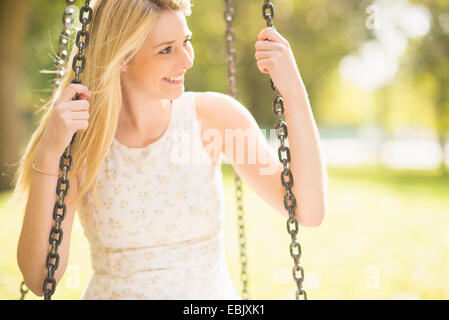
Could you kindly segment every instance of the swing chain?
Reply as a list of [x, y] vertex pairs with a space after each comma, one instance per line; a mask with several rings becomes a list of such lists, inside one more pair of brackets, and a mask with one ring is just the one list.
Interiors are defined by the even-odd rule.
[[20, 287], [20, 291], [21, 295], [20, 300], [24, 300], [26, 295], [29, 291], [29, 290], [26, 286], [24, 281], [23, 280]]
[[[65, 9], [62, 17], [63, 29], [59, 36], [59, 49], [57, 57], [56, 66], [55, 76], [53, 82], [53, 93], [61, 83], [61, 79], [65, 73], [64, 68], [67, 62], [69, 54], [68, 46], [72, 30], [73, 19], [76, 7], [74, 5], [75, 0], [66, 0], [66, 9]], [[24, 300], [26, 295], [30, 291], [26, 286], [24, 281], [22, 281], [20, 288], [21, 295], [20, 300]]]
[[[226, 59], [228, 68], [227, 73], [227, 77], [229, 90], [229, 94], [234, 98], [238, 100], [236, 84], [236, 52], [233, 44], [235, 37], [235, 32], [233, 28], [234, 10], [232, 4], [232, 0], [225, 0], [225, 10], [224, 17], [226, 24], [225, 41], [226, 39]], [[242, 282], [242, 297], [245, 301], [249, 299], [249, 295], [247, 287], [248, 283], [247, 263], [245, 234], [244, 223], [243, 198], [243, 191], [241, 179], [234, 169], [233, 171], [236, 189], [236, 201], [238, 212], [239, 241], [240, 247], [240, 251], [241, 273], [240, 277]]]
[[55, 77], [53, 91], [61, 84], [61, 79], [65, 73], [64, 69], [66, 65], [69, 56], [69, 52], [68, 48], [70, 41], [70, 37], [72, 33], [72, 26], [74, 19], [75, 10], [76, 6], [74, 4], [75, 0], [66, 0], [67, 5], [62, 17], [63, 29], [59, 36], [59, 50], [57, 64], [57, 68]]
[[[284, 198], [284, 207], [289, 211], [289, 217], [287, 221], [287, 232], [291, 235], [292, 241], [290, 248], [290, 253], [294, 260], [294, 266], [292, 270], [293, 278], [297, 284], [296, 299], [297, 301], [301, 295], [305, 301], [307, 300], [307, 296], [306, 292], [302, 286], [304, 279], [304, 270], [299, 261], [301, 254], [301, 245], [297, 239], [298, 227], [298, 222], [294, 215], [296, 208], [296, 200], [290, 188], [293, 186], [293, 177], [289, 168], [290, 156], [290, 151], [288, 146], [287, 135], [287, 124], [283, 119], [284, 111], [283, 100], [278, 90], [274, 85], [270, 76], [270, 85], [275, 94], [276, 95], [272, 105], [274, 114], [277, 118], [278, 121], [275, 126], [280, 144], [278, 151], [278, 156], [280, 161], [283, 165], [284, 170], [281, 174], [281, 181], [286, 190], [286, 194]], [[265, 0], [262, 9], [263, 18], [267, 21], [267, 26], [276, 29], [273, 25], [274, 11], [274, 7], [270, 0]], [[293, 223], [294, 229], [291, 228]]]
[[[87, 25], [91, 22], [93, 14], [93, 10], [89, 5], [90, 0], [86, 0], [85, 6], [81, 7], [80, 12], [79, 19], [82, 24], [82, 28], [77, 34], [75, 43], [78, 49], [78, 53], [74, 56], [72, 64], [72, 68], [75, 73], [75, 79], [72, 80], [72, 83], [82, 84], [79, 78], [80, 74], [85, 70], [86, 64], [86, 58], [83, 54], [83, 51], [88, 45], [90, 38], [89, 32], [87, 30]], [[81, 62], [81, 65], [78, 65], [78, 62]], [[75, 101], [78, 97], [76, 95]], [[85, 15], [87, 12], [87, 18]]]
[[[46, 265], [48, 273], [43, 283], [44, 300], [50, 300], [56, 288], [56, 281], [54, 277], [56, 271], [59, 265], [60, 258], [58, 252], [58, 248], [63, 238], [63, 231], [61, 227], [62, 222], [66, 214], [66, 207], [64, 199], [69, 190], [69, 181], [66, 176], [72, 167], [73, 159], [70, 151], [76, 140], [77, 132], [75, 132], [69, 145], [65, 150], [59, 162], [59, 167], [62, 171], [62, 175], [58, 179], [56, 193], [59, 197], [54, 207], [53, 216], [55, 223], [50, 233], [49, 241], [51, 249], [47, 256]], [[89, 39], [89, 34], [87, 30], [87, 26], [90, 22], [92, 18], [92, 8], [90, 8], [90, 0], [86, 0], [84, 6], [80, 9], [79, 19], [82, 24], [82, 28], [78, 33], [76, 39], [76, 45], [78, 48], [78, 54], [73, 58], [72, 68], [75, 73], [75, 78], [70, 82], [80, 84], [79, 74], [83, 72], [86, 64], [86, 59], [83, 53], [83, 49], [87, 46]], [[77, 100], [80, 94], [75, 94], [72, 100]], [[81, 66], [77, 65], [78, 60], [82, 62]], [[85, 41], [80, 41], [82, 35]], [[58, 213], [60, 209], [62, 209], [62, 213]], [[85, 18], [85, 13], [89, 14]]]

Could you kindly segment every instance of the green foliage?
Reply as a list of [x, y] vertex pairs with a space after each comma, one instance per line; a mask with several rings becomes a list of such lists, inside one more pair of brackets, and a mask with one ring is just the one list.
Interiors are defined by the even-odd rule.
[[[365, 93], [340, 80], [338, 68], [341, 59], [359, 48], [361, 44], [373, 37], [372, 32], [365, 27], [366, 14], [365, 9], [373, 1], [291, 0], [272, 1], [275, 7], [274, 26], [290, 43], [309, 96], [314, 114], [319, 125], [360, 125], [366, 123], [376, 123], [389, 130], [405, 125], [414, 125], [444, 130], [449, 124], [441, 121], [448, 118], [449, 99], [446, 93], [449, 56], [447, 36], [436, 36], [442, 33], [433, 27], [431, 35], [422, 40], [414, 41], [403, 60], [396, 81], [376, 98], [376, 93]], [[235, 46], [237, 54], [237, 76], [238, 98], [253, 114], [261, 127], [273, 127], [274, 119], [271, 108], [273, 96], [267, 75], [260, 73], [256, 65], [254, 44], [258, 34], [266, 25], [261, 9], [263, 1], [232, 1], [235, 8], [234, 28], [236, 33]], [[51, 85], [52, 75], [40, 74], [39, 70], [54, 68], [49, 54], [58, 50], [58, 37], [62, 26], [61, 19], [66, 1], [55, 1], [33, 0], [31, 4], [30, 24], [23, 51], [24, 61], [23, 79], [21, 91], [21, 108], [26, 112], [31, 112], [33, 106], [42, 104], [42, 99], [47, 98]], [[194, 33], [195, 65], [186, 75], [186, 90], [199, 91], [215, 91], [228, 93], [225, 58], [225, 42], [224, 1], [193, 1], [192, 16], [187, 18], [190, 27]], [[432, 10], [434, 23], [447, 6], [445, 1], [432, 2], [414, 1], [426, 5]], [[419, 74], [425, 74], [424, 83], [435, 83], [436, 88], [422, 85]], [[439, 53], [434, 48], [447, 50]], [[34, 127], [30, 121], [30, 134]], [[413, 99], [409, 92], [415, 92]], [[81, 5], [83, 1], [79, 0], [76, 4]]]
[[[355, 48], [364, 37], [363, 22], [364, 16], [362, 4], [356, 4], [350, 1], [343, 1], [336, 5], [334, 1], [327, 0], [315, 1], [284, 1], [275, 2], [275, 16], [274, 23], [277, 29], [291, 44], [299, 67], [313, 104], [314, 98], [320, 94], [322, 80], [327, 78], [328, 73], [334, 70], [340, 58]], [[261, 11], [262, 2], [248, 1], [234, 1], [235, 13], [234, 28], [236, 32], [235, 46], [237, 54], [237, 73], [238, 95], [243, 104], [251, 110], [261, 126], [272, 126], [274, 119], [271, 108], [273, 93], [269, 84], [269, 77], [259, 72], [256, 65], [254, 44], [257, 40], [257, 34], [267, 26]], [[51, 87], [52, 75], [40, 74], [40, 70], [53, 68], [52, 60], [49, 55], [58, 50], [58, 36], [62, 27], [61, 18], [65, 5], [65, 1], [55, 1], [33, 0], [32, 4], [29, 29], [24, 47], [24, 60], [23, 83], [21, 93], [21, 104], [26, 111], [30, 112], [32, 106], [40, 105], [47, 96]], [[186, 90], [201, 91], [216, 91], [228, 93], [226, 74], [224, 33], [226, 25], [223, 17], [224, 1], [193, 1], [194, 6], [191, 17], [187, 18], [189, 25], [194, 33], [193, 44], [195, 51], [195, 65], [186, 76]], [[352, 14], [354, 26], [349, 29], [347, 25], [348, 14]], [[78, 1], [79, 6], [83, 1]]]
[[19, 104], [24, 113], [27, 114], [29, 134], [35, 131], [36, 120], [33, 116], [49, 97], [52, 89], [53, 74], [41, 73], [42, 70], [55, 70], [54, 58], [56, 57], [59, 49], [59, 35], [62, 29], [62, 15], [66, 7], [66, 1], [56, 1], [32, 0], [30, 3], [30, 9], [28, 29], [23, 47], [23, 64], [22, 79], [20, 89], [20, 97]]
[[376, 115], [377, 108], [374, 99], [374, 93], [360, 91], [348, 82], [340, 78], [338, 70], [333, 70], [333, 72], [328, 74], [328, 78], [324, 80], [321, 89], [321, 93], [315, 100], [314, 107], [319, 110], [320, 119], [320, 124], [325, 127], [332, 126], [338, 126], [357, 127], [371, 124]]
[[[411, 126], [415, 127], [424, 126], [428, 128], [437, 128], [436, 120], [435, 107], [436, 102], [434, 98], [436, 89], [436, 80], [431, 74], [427, 73], [422, 75], [419, 79], [414, 79], [408, 75], [403, 75], [403, 79], [392, 84], [388, 91], [390, 106], [389, 112], [385, 117], [388, 129], [391, 130], [396, 127], [405, 126]], [[414, 87], [414, 91], [409, 89]]]
[[447, 22], [443, 22], [443, 13], [446, 17], [449, 13], [449, 5], [447, 1], [419, 1], [427, 6], [430, 12], [432, 21], [430, 33], [415, 46], [415, 51], [411, 54], [412, 62], [409, 68], [415, 78], [416, 83], [420, 84], [424, 78], [433, 83], [431, 94], [431, 98], [435, 116], [435, 127], [441, 139], [448, 133], [449, 121], [449, 95], [448, 91], [449, 83], [449, 31], [444, 29], [442, 24]]

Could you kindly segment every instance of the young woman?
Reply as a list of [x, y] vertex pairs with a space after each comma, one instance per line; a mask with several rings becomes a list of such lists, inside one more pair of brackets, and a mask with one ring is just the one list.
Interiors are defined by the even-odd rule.
[[[54, 277], [58, 283], [66, 269], [69, 253], [71, 229], [76, 209], [90, 245], [94, 273], [83, 295], [82, 299], [240, 299], [233, 286], [225, 261], [223, 237], [224, 194], [220, 161], [224, 155], [245, 182], [280, 214], [289, 217], [283, 202], [285, 191], [280, 178], [283, 167], [261, 133], [255, 120], [245, 107], [228, 95], [214, 92], [185, 92], [183, 80], [186, 72], [194, 66], [194, 52], [186, 19], [191, 13], [190, 0], [151, 0], [111, 1], [97, 0], [93, 6], [94, 16], [89, 27], [90, 41], [84, 52], [88, 63], [82, 77], [84, 85], [69, 84], [74, 72], [68, 72], [47, 106], [47, 110], [34, 134], [20, 163], [14, 196], [28, 198], [18, 249], [18, 262], [26, 284], [35, 294], [42, 296], [42, 284], [47, 272], [45, 263], [49, 248], [48, 238], [53, 222], [52, 212], [57, 198], [55, 192], [58, 176], [60, 157], [70, 142], [74, 132], [78, 132], [76, 144], [72, 148], [73, 166], [69, 174], [70, 188], [66, 197], [67, 213], [62, 225], [64, 237], [59, 249], [60, 263]], [[255, 44], [255, 59], [260, 72], [269, 74], [283, 97], [291, 157], [290, 168], [295, 180], [292, 189], [297, 201], [296, 217], [301, 226], [319, 226], [325, 213], [326, 173], [321, 158], [317, 131], [305, 89], [288, 42], [273, 28], [263, 28]], [[70, 100], [76, 93], [81, 94], [79, 101]], [[236, 142], [243, 138], [243, 146]]]

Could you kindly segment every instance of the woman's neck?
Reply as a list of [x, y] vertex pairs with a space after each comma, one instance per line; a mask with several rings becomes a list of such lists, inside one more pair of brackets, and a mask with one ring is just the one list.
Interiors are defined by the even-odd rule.
[[145, 94], [137, 92], [130, 94], [123, 94], [123, 102], [122, 109], [120, 113], [116, 135], [117, 140], [129, 146], [138, 146], [147, 145], [158, 139], [166, 131], [171, 116], [172, 108], [170, 100], [166, 99], [162, 100], [152, 98]]

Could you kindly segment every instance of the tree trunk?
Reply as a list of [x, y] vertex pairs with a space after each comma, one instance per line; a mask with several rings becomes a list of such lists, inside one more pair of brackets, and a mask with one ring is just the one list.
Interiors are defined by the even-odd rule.
[[24, 126], [19, 115], [18, 97], [21, 69], [22, 46], [27, 24], [29, 4], [29, 0], [1, 0], [0, 5], [0, 97], [0, 192], [11, 188], [11, 183], [20, 155], [23, 130]]

